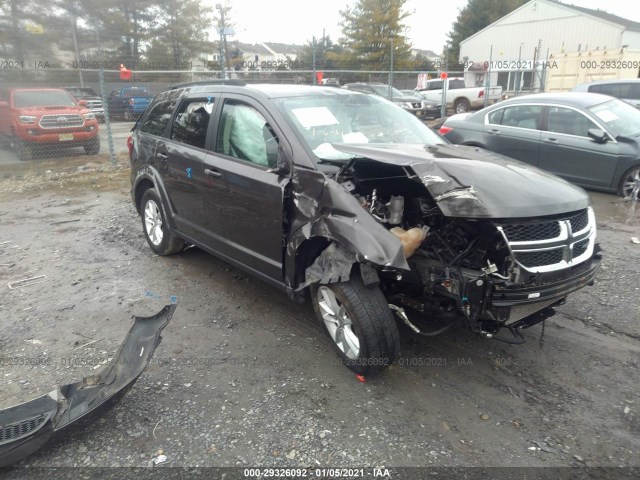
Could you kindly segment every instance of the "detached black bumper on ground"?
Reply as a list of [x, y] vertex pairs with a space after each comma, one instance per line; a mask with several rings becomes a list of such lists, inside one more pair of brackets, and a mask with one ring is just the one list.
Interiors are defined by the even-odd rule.
[[11, 465], [30, 455], [63, 434], [67, 434], [70, 427], [79, 427], [89, 424], [115, 404], [134, 384], [148, 364], [161, 340], [161, 332], [169, 322], [177, 305], [167, 305], [158, 313], [151, 317], [136, 317], [135, 322], [113, 360], [99, 373], [85, 377], [81, 381], [59, 387], [46, 395], [22, 404], [11, 407], [0, 411], [0, 467]]

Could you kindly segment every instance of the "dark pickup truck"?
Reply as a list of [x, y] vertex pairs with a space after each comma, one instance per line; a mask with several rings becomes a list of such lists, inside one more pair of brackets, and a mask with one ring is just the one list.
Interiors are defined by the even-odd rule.
[[146, 87], [122, 87], [111, 92], [108, 98], [108, 106], [110, 115], [114, 118], [121, 118], [127, 121], [131, 121], [137, 119], [151, 102], [152, 96]]

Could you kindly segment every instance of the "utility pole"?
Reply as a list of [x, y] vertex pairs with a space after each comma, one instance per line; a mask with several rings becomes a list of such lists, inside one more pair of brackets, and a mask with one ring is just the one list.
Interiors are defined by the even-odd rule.
[[73, 42], [74, 46], [76, 62], [78, 69], [79, 79], [81, 88], [84, 88], [84, 84], [83, 75], [81, 67], [79, 50], [77, 36], [77, 13], [74, 7], [74, 11], [72, 13], [71, 20], [72, 26], [71, 24]]
[[220, 51], [222, 70], [222, 79], [227, 79], [227, 75], [226, 71], [227, 67], [226, 56], [226, 28], [224, 14], [224, 8], [221, 3], [217, 3], [216, 7], [220, 12], [220, 23], [218, 28], [220, 37]]
[[312, 84], [317, 84], [316, 67], [316, 41], [315, 36], [313, 36], [312, 41], [312, 65], [313, 73]]
[[391, 38], [390, 41], [390, 70], [389, 75], [388, 98], [392, 100], [393, 94], [392, 95], [393, 90], [393, 82], [394, 60], [394, 45], [393, 38]]

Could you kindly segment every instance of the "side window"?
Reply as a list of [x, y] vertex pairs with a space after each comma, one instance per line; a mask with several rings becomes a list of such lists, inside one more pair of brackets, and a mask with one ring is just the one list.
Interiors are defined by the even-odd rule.
[[465, 88], [465, 85], [463, 80], [450, 80], [449, 85], [449, 89], [458, 89]]
[[278, 153], [278, 138], [262, 114], [252, 107], [244, 103], [236, 101], [226, 101], [223, 107], [217, 134], [216, 152], [260, 165], [271, 167], [276, 164]]
[[594, 85], [590, 89], [591, 92], [599, 93], [611, 96], [618, 98], [631, 98], [632, 94], [633, 84], [627, 83], [611, 83], [609, 84]]
[[489, 124], [500, 125], [501, 125], [504, 112], [504, 108], [490, 112], [487, 116], [487, 120]]
[[437, 81], [434, 81], [427, 84], [427, 90], [435, 90], [442, 89], [443, 87], [443, 81], [441, 80]]
[[584, 137], [588, 137], [588, 130], [592, 128], [600, 128], [583, 114], [577, 111], [571, 109], [560, 107], [549, 107], [547, 131]]
[[164, 132], [167, 125], [171, 117], [176, 101], [166, 101], [156, 104], [146, 117], [140, 128], [140, 131], [161, 136]]
[[541, 115], [543, 107], [538, 105], [516, 105], [518, 106], [506, 107], [504, 110], [500, 124], [504, 126], [510, 126], [514, 127], [538, 130], [541, 128]]
[[173, 124], [170, 139], [200, 148], [205, 148], [206, 135], [211, 114], [213, 110], [214, 102], [207, 99], [199, 99], [195, 100], [186, 100], [181, 103], [179, 107]]

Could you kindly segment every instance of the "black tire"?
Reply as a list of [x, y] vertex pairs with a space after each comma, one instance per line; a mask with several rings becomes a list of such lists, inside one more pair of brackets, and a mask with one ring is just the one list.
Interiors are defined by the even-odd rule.
[[29, 161], [33, 159], [33, 150], [31, 145], [19, 138], [14, 138], [13, 143], [16, 155], [21, 161]]
[[[312, 300], [316, 314], [324, 329], [331, 339], [344, 365], [359, 374], [369, 376], [377, 375], [397, 358], [400, 349], [398, 329], [385, 297], [378, 287], [366, 287], [363, 283], [357, 266], [353, 270], [349, 281], [324, 285], [313, 284], [311, 288]], [[348, 356], [334, 339], [323, 317], [320, 304], [321, 299], [320, 292], [322, 288], [328, 288], [335, 296], [344, 309], [351, 322], [352, 331], [357, 337], [359, 344], [359, 350], [357, 355]]]
[[[146, 239], [151, 249], [157, 254], [162, 256], [171, 255], [179, 252], [185, 247], [185, 242], [181, 239], [169, 228], [163, 206], [158, 193], [156, 189], [150, 188], [145, 191], [142, 197], [139, 209], [142, 223], [143, 230]], [[155, 227], [149, 226], [145, 217], [148, 213], [147, 208], [154, 210], [154, 205], [161, 220], [159, 226], [156, 222], [152, 222]], [[155, 226], [159, 228], [161, 232], [161, 238], [157, 237]]]
[[456, 114], [462, 113], [466, 113], [470, 111], [470, 104], [467, 99], [463, 98], [459, 98], [461, 99], [457, 99], [454, 103], [454, 110]]
[[[625, 172], [620, 179], [617, 192], [619, 196], [624, 197], [630, 197], [634, 190], [630, 185], [633, 181], [637, 182], [640, 181], [640, 165], [636, 165]], [[637, 191], [635, 200], [640, 200], [640, 192]]]
[[88, 142], [83, 145], [86, 154], [91, 155], [97, 155], [100, 151], [100, 140], [98, 136], [95, 137], [95, 138]]

